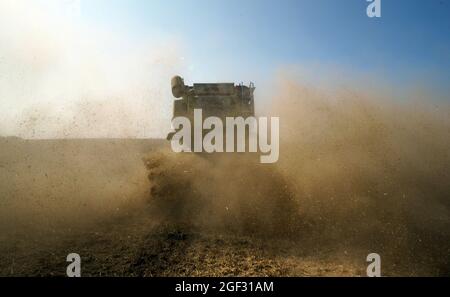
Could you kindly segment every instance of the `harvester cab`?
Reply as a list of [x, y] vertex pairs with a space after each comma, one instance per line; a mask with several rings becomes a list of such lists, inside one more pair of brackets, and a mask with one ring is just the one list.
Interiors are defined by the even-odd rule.
[[[201, 109], [204, 117], [214, 116], [220, 118], [224, 121], [226, 117], [241, 117], [246, 118], [254, 115], [254, 97], [253, 95], [255, 88], [252, 82], [247, 86], [242, 84], [236, 85], [233, 83], [194, 83], [193, 86], [186, 86], [183, 79], [179, 76], [174, 76], [171, 81], [172, 95], [178, 99], [174, 100], [173, 118], [182, 116], [188, 118], [192, 122], [194, 115], [194, 109]], [[171, 140], [175, 132], [168, 133], [167, 139]]]

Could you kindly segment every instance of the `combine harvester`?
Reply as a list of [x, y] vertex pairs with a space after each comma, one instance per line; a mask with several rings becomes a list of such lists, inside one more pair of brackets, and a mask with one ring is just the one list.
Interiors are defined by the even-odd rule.
[[[254, 124], [255, 134], [257, 128], [254, 109], [254, 97], [253, 95], [255, 88], [251, 82], [248, 87], [242, 84], [236, 85], [233, 83], [196, 83], [191, 86], [186, 86], [183, 79], [179, 76], [174, 76], [171, 81], [172, 94], [175, 98], [173, 112], [173, 119], [184, 117], [189, 121], [191, 140], [191, 151], [198, 152], [202, 152], [203, 137], [208, 131], [204, 131], [203, 118], [215, 117], [216, 124], [219, 118], [223, 129], [221, 136], [223, 139], [222, 145], [226, 143], [226, 124], [227, 120], [233, 119], [233, 130], [237, 124], [243, 127], [242, 131], [233, 131], [233, 152], [237, 142], [236, 136], [245, 131], [245, 135], [241, 140], [245, 141], [244, 146], [249, 143], [250, 123]], [[185, 126], [181, 127], [175, 127], [175, 131], [170, 132], [167, 137], [169, 141]], [[196, 121], [200, 124], [195, 128]], [[218, 149], [221, 153], [225, 149]], [[243, 151], [241, 150], [238, 145], [238, 151]]]

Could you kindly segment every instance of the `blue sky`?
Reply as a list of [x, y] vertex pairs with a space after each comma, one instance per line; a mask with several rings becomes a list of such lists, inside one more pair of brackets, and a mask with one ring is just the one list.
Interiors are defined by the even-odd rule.
[[368, 3], [364, 0], [243, 0], [193, 0], [151, 1], [91, 0], [82, 2], [82, 17], [86, 22], [121, 31], [138, 38], [175, 38], [181, 41], [187, 58], [193, 66], [187, 80], [262, 80], [272, 76], [277, 69], [286, 65], [304, 65], [311, 64], [330, 65], [355, 72], [372, 73], [394, 83], [414, 84], [425, 80], [430, 85], [445, 92], [449, 90], [450, 76], [450, 0], [382, 0], [382, 18], [370, 20], [365, 13]]

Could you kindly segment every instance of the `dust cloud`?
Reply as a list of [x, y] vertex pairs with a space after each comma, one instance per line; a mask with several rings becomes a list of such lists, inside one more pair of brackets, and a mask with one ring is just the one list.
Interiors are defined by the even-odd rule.
[[[304, 206], [310, 214], [316, 209], [320, 212], [328, 210], [337, 214], [348, 215], [350, 210], [371, 202], [383, 203], [376, 206], [389, 210], [392, 202], [403, 204], [405, 214], [409, 214], [417, 206], [421, 210], [413, 215], [420, 225], [427, 220], [444, 221], [449, 218], [446, 209], [449, 205], [448, 166], [450, 162], [449, 150], [450, 144], [449, 132], [450, 124], [449, 115], [450, 109], [447, 103], [436, 103], [430, 98], [420, 101], [397, 102], [395, 98], [385, 98], [369, 93], [338, 92], [330, 96], [325, 91], [305, 87], [294, 81], [283, 80], [280, 84], [280, 98], [271, 111], [282, 118], [281, 139], [283, 150], [280, 159], [280, 166], [290, 178], [294, 178], [297, 190], [302, 192]], [[400, 208], [394, 207], [392, 211], [397, 212]], [[434, 210], [431, 215], [425, 211]], [[334, 193], [341, 193], [338, 198]]]
[[408, 274], [421, 273], [442, 274], [448, 273], [450, 243], [450, 191], [448, 169], [450, 165], [450, 121], [448, 104], [427, 97], [399, 100], [381, 92], [363, 91], [359, 88], [333, 88], [315, 87], [283, 74], [278, 80], [272, 100], [260, 114], [280, 117], [280, 161], [274, 165], [260, 164], [250, 156], [227, 154], [216, 156], [190, 155], [175, 155], [166, 149], [150, 156], [146, 160], [152, 187], [150, 201], [156, 209], [155, 213], [182, 226], [190, 228], [275, 239], [280, 237], [297, 242], [301, 249], [322, 250], [337, 254], [360, 253], [361, 259], [370, 252], [379, 252], [388, 264], [409, 267], [401, 273]]
[[169, 127], [165, 123], [170, 121], [171, 114], [170, 90], [166, 86], [173, 73], [182, 73], [185, 67], [181, 54], [181, 45], [176, 37], [139, 39], [123, 32], [120, 28], [103, 28], [101, 23], [90, 23], [82, 17], [76, 7], [71, 7], [70, 3], [75, 1], [48, 1], [34, 2], [19, 0], [6, 0], [0, 2], [0, 104], [2, 108], [0, 112], [0, 136], [17, 136], [30, 139], [71, 138], [134, 138], [163, 137]]
[[280, 100], [275, 102], [272, 111], [282, 117], [280, 167], [293, 186], [300, 208], [301, 216], [315, 222], [320, 228], [320, 234], [337, 242], [346, 242], [379, 250], [397, 259], [405, 259], [416, 264], [428, 260], [441, 262], [440, 270], [447, 272], [450, 231], [449, 168], [450, 128], [449, 105], [445, 102], [436, 102], [432, 96], [407, 100], [400, 100], [375, 92], [355, 92], [348, 89], [330, 93], [325, 89], [315, 89], [284, 78], [280, 80]]

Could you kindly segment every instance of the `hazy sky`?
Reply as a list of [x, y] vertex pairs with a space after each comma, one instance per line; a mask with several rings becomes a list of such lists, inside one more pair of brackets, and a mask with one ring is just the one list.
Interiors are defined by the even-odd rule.
[[325, 79], [329, 81], [342, 80], [348, 75], [351, 86], [361, 86], [355, 81], [361, 77], [365, 81], [377, 80], [393, 89], [424, 88], [431, 89], [435, 99], [450, 101], [450, 0], [382, 0], [382, 17], [378, 19], [366, 17], [366, 0], [170, 0], [0, 0], [0, 135], [16, 135], [33, 138], [64, 137], [162, 137], [170, 127], [172, 100], [169, 84], [170, 77], [177, 73], [184, 76], [187, 83], [224, 81], [229, 82], [256, 82], [258, 101], [270, 90], [269, 85], [280, 71], [303, 74], [303, 79], [318, 81]]

